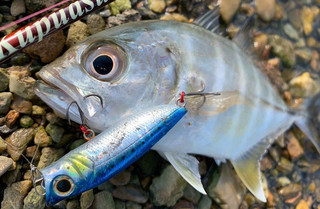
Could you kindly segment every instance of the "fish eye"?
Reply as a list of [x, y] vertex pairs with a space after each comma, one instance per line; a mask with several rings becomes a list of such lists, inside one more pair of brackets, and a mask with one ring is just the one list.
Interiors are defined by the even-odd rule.
[[108, 43], [110, 44], [103, 44], [91, 46], [89, 50], [85, 54], [85, 62], [84, 67], [88, 73], [98, 80], [105, 81], [115, 81], [123, 72], [126, 65], [126, 61], [123, 50], [115, 44]]
[[71, 194], [73, 192], [74, 188], [74, 184], [72, 180], [69, 177], [65, 176], [58, 176], [54, 181], [54, 191], [57, 195], [62, 196], [67, 196]]

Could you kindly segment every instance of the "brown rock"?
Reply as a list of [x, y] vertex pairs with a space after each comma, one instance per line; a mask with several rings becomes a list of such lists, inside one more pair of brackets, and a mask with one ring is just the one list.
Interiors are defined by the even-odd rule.
[[36, 145], [33, 146], [29, 147], [27, 147], [26, 152], [26, 157], [33, 158], [34, 158], [34, 161], [39, 161], [41, 155], [40, 150], [39, 148], [38, 150]]
[[238, 9], [239, 9], [240, 5], [240, 1], [238, 0], [221, 0], [220, 7], [220, 14], [223, 20], [227, 23], [229, 23], [232, 19]]
[[295, 209], [309, 209], [309, 207], [306, 201], [304, 200], [300, 200], [300, 201], [296, 207]]
[[44, 38], [42, 41], [35, 44], [27, 48], [25, 51], [30, 57], [35, 58], [40, 58], [40, 60], [44, 63], [49, 63], [56, 59], [61, 53], [63, 50], [65, 43], [65, 38], [64, 34], [62, 30], [58, 30], [58, 31]]
[[6, 124], [9, 128], [13, 127], [19, 118], [19, 114], [20, 116], [19, 112], [18, 112], [14, 110], [10, 110], [6, 116]]
[[274, 18], [276, 11], [276, 4], [275, 0], [255, 0], [255, 4], [257, 13], [260, 18], [264, 21], [268, 22], [272, 20]]
[[294, 135], [292, 132], [288, 132], [287, 135], [288, 142], [287, 147], [287, 149], [292, 160], [295, 161], [299, 159], [304, 153], [304, 151], [300, 144], [298, 140]]
[[20, 113], [25, 114], [31, 114], [32, 110], [32, 103], [30, 101], [26, 100], [23, 98], [17, 95], [14, 95], [13, 98], [13, 100], [11, 104], [10, 108]]
[[32, 182], [30, 180], [27, 180], [23, 181], [17, 182], [8, 187], [4, 190], [4, 198], [2, 202], [1, 203], [1, 208], [4, 209], [14, 209], [12, 208], [18, 209], [23, 208], [23, 200], [24, 198], [28, 193], [32, 186]]
[[183, 22], [188, 22], [188, 19], [184, 16], [182, 14], [174, 13], [167, 13], [159, 19], [164, 20], [173, 20]]
[[184, 200], [179, 200], [173, 207], [173, 209], [193, 209], [195, 208], [192, 202], [191, 202]]

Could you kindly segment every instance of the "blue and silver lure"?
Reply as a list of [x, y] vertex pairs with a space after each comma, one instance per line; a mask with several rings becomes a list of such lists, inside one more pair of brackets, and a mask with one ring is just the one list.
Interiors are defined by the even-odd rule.
[[70, 152], [53, 164], [41, 170], [41, 173], [44, 185], [47, 205], [52, 205], [66, 198], [77, 195], [92, 188], [96, 187], [109, 179], [130, 165], [145, 153], [163, 137], [187, 112], [186, 108], [175, 105], [159, 105], [145, 110], [120, 121], [105, 131], [99, 134], [98, 136]]

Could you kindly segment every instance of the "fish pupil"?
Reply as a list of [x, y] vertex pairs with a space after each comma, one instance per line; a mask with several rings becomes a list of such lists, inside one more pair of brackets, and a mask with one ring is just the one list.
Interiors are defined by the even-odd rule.
[[59, 192], [63, 192], [64, 193], [70, 191], [71, 187], [71, 183], [67, 180], [61, 180], [57, 183], [56, 187]]
[[96, 58], [93, 62], [93, 66], [96, 72], [102, 75], [106, 75], [110, 73], [112, 71], [113, 67], [113, 61], [110, 56], [104, 55]]

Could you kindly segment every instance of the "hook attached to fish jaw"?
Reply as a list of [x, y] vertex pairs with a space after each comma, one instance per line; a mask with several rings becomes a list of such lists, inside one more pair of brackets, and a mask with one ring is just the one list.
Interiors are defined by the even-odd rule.
[[[86, 124], [86, 118], [83, 112], [79, 106], [79, 104], [75, 101], [74, 101], [70, 103], [69, 104], [66, 110], [66, 115], [69, 125], [71, 124], [70, 120], [70, 116], [69, 114], [71, 106], [74, 104], [77, 106], [80, 116], [81, 122], [80, 129], [83, 133], [83, 137], [88, 141], [94, 138], [95, 136], [95, 132], [89, 128]], [[96, 94], [90, 94], [83, 97], [84, 100], [90, 97], [97, 97], [100, 101], [101, 106], [103, 109], [103, 101], [102, 97]]]

